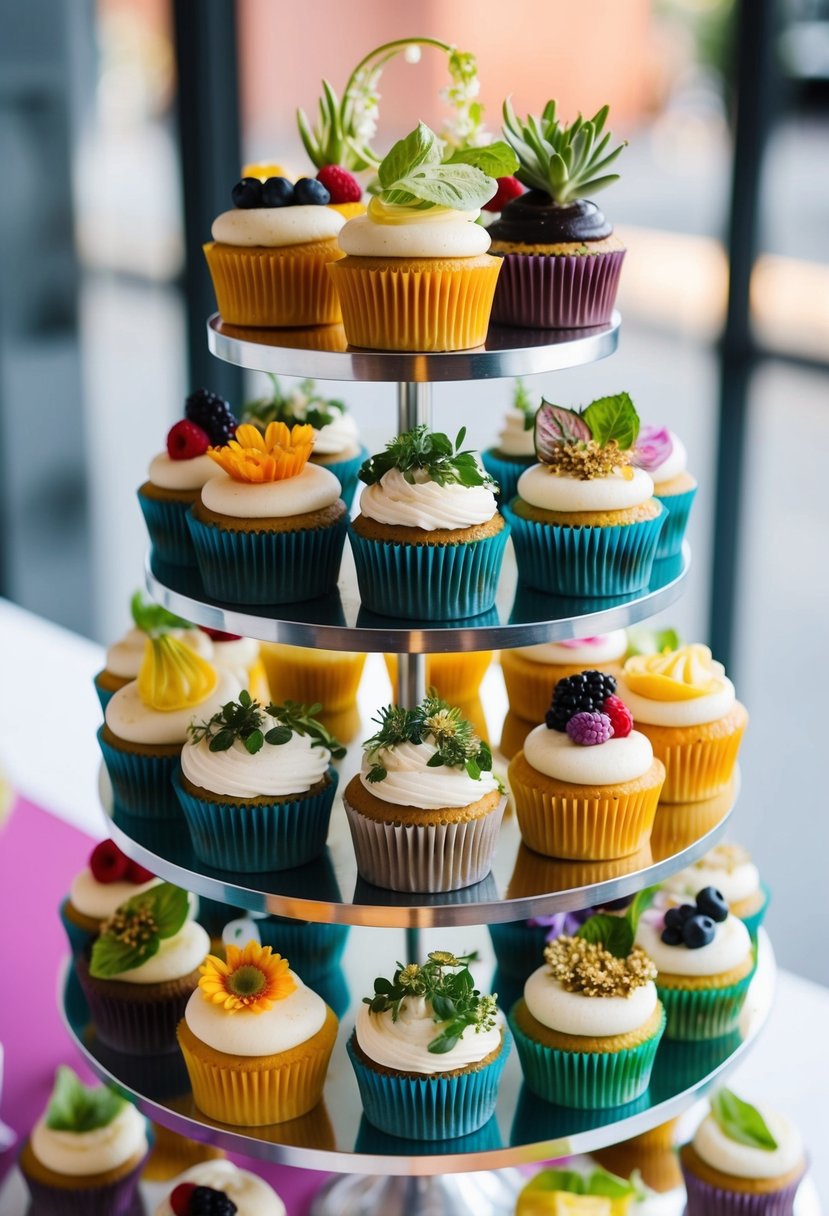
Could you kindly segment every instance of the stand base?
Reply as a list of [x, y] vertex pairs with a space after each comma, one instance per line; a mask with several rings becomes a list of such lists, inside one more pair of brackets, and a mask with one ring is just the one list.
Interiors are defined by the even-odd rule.
[[422, 1177], [347, 1175], [332, 1179], [322, 1187], [312, 1202], [308, 1216], [430, 1216], [513, 1216], [518, 1193], [526, 1181], [526, 1177], [514, 1168], [465, 1174], [453, 1174]]

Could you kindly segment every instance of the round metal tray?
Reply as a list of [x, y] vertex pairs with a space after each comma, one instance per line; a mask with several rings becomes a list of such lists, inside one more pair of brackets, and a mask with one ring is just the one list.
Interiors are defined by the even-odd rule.
[[217, 312], [207, 320], [207, 339], [210, 352], [225, 361], [245, 368], [304, 378], [340, 380], [344, 381], [432, 383], [532, 375], [587, 364], [609, 356], [617, 349], [621, 319], [616, 311], [608, 324], [584, 329], [536, 330], [491, 326], [483, 346], [466, 351], [434, 353], [409, 353], [374, 351], [348, 346], [342, 325], [297, 329], [241, 328], [225, 324]]

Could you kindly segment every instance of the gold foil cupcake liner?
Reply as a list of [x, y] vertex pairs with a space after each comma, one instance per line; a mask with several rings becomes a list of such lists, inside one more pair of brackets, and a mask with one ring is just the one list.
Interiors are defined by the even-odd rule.
[[287, 699], [308, 705], [319, 703], [322, 707], [321, 716], [334, 714], [353, 707], [367, 655], [356, 653], [345, 658], [338, 655], [329, 658], [326, 651], [308, 651], [296, 647], [272, 643], [262, 643], [261, 656], [266, 668], [271, 695], [278, 704]]
[[[478, 697], [481, 682], [491, 662], [493, 651], [476, 651], [472, 652], [454, 652], [427, 654], [426, 659], [426, 675], [427, 687], [434, 687], [440, 697], [451, 705], [472, 701]], [[392, 688], [396, 689], [398, 655], [386, 653], [384, 657]]]
[[274, 249], [261, 247], [245, 248], [211, 242], [203, 246], [222, 319], [232, 325], [258, 327], [290, 327], [334, 324], [342, 319], [332, 280], [327, 272], [327, 265], [343, 256], [336, 242], [332, 241]]

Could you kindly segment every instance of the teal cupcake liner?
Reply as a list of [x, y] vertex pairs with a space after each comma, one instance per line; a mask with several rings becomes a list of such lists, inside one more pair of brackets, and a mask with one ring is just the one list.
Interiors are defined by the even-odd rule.
[[321, 854], [325, 847], [332, 806], [338, 783], [338, 774], [332, 766], [327, 769], [328, 784], [319, 792], [298, 797], [290, 801], [261, 804], [238, 802], [208, 802], [192, 795], [182, 786], [180, 768], [173, 774], [173, 788], [188, 826], [194, 852], [199, 860], [215, 868], [247, 873], [279, 871], [303, 865]]
[[69, 896], [62, 901], [59, 910], [60, 919], [68, 938], [73, 958], [76, 959], [86, 951], [91, 945], [97, 935], [89, 932], [76, 924], [66, 915], [66, 909], [70, 902]]
[[269, 916], [256, 922], [261, 942], [289, 959], [293, 968], [307, 981], [326, 973], [339, 964], [344, 951], [349, 932], [349, 926], [336, 924], [319, 924], [275, 916]]
[[[444, 1138], [421, 1142], [419, 1146], [420, 1154], [432, 1156], [492, 1152], [502, 1148], [503, 1144], [496, 1116], [492, 1116], [484, 1125], [475, 1132], [456, 1138]], [[380, 1156], [399, 1155], [409, 1156], [411, 1152], [411, 1142], [403, 1137], [391, 1135], [377, 1129], [363, 1116], [361, 1120], [354, 1148], [354, 1152]]]
[[366, 539], [349, 527], [349, 538], [354, 557], [361, 599], [364, 606], [376, 614], [411, 620], [444, 621], [477, 616], [490, 610], [494, 604], [509, 527], [505, 526], [498, 534], [477, 541], [446, 545], [414, 545]]
[[723, 988], [699, 989], [671, 989], [660, 986], [657, 978], [657, 990], [666, 1012], [667, 1022], [665, 1033], [667, 1039], [689, 1042], [719, 1038], [735, 1031], [756, 967], [738, 983]]
[[771, 900], [771, 890], [763, 881], [759, 884], [763, 895], [763, 902], [759, 909], [753, 913], [744, 917], [740, 917], [747, 929], [753, 943], [756, 943], [759, 929], [762, 925], [769, 907]]
[[197, 561], [196, 554], [188, 526], [188, 515], [191, 503], [148, 497], [139, 490], [137, 495], [155, 555], [164, 562], [180, 566], [195, 566]]
[[574, 1109], [607, 1109], [633, 1102], [647, 1089], [659, 1043], [665, 1030], [666, 1018], [663, 1010], [659, 1028], [653, 1036], [641, 1044], [615, 1052], [574, 1052], [547, 1047], [525, 1034], [517, 1024], [514, 1007], [509, 1018], [525, 1082], [529, 1089], [547, 1102]]
[[172, 785], [172, 777], [178, 765], [178, 756], [153, 756], [129, 752], [114, 746], [105, 740], [103, 726], [97, 731], [97, 737], [112, 786], [114, 809], [145, 819], [181, 819], [181, 812]]
[[527, 920], [517, 922], [492, 924], [488, 926], [498, 966], [505, 976], [515, 980], [525, 981], [544, 961], [544, 950], [550, 930], [549, 926], [529, 925]]
[[103, 712], [105, 713], [108, 704], [114, 694], [113, 692], [104, 688], [100, 685], [96, 676], [93, 681], [96, 693]]
[[511, 527], [520, 580], [542, 592], [565, 596], [610, 597], [641, 591], [648, 585], [666, 512], [663, 507], [656, 518], [621, 526], [568, 528], [538, 523], [518, 517], [509, 505], [502, 510]]
[[382, 1073], [366, 1065], [356, 1053], [354, 1033], [348, 1040], [347, 1049], [356, 1075], [366, 1120], [382, 1132], [409, 1140], [428, 1141], [469, 1135], [484, 1126], [494, 1113], [499, 1080], [511, 1046], [510, 1034], [505, 1030], [501, 1051], [486, 1067], [452, 1076], [415, 1077]]
[[295, 603], [325, 595], [335, 590], [346, 532], [346, 514], [328, 527], [289, 532], [249, 532], [228, 530], [201, 522], [191, 512], [187, 518], [205, 591], [212, 598], [232, 604], [272, 604]]
[[697, 492], [697, 487], [680, 494], [661, 497], [658, 493], [654, 495], [666, 510], [666, 516], [656, 553], [656, 559], [671, 558], [680, 552], [693, 502]]
[[499, 485], [499, 507], [509, 503], [517, 494], [517, 483], [522, 473], [536, 462], [536, 456], [531, 456], [509, 460], [498, 456], [493, 448], [481, 452], [481, 461], [486, 471]]
[[340, 482], [341, 490], [341, 497], [345, 503], [347, 510], [351, 510], [358, 484], [359, 469], [370, 454], [366, 448], [361, 446], [359, 452], [349, 459], [331, 462], [325, 461], [314, 462], [336, 476]]

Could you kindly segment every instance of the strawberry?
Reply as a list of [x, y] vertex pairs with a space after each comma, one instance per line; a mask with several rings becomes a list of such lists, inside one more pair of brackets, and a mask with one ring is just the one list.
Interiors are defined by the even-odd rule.
[[524, 187], [513, 175], [497, 178], [498, 188], [494, 197], [484, 204], [482, 209], [493, 212], [501, 212], [506, 204], [524, 193]]
[[208, 434], [194, 422], [185, 419], [178, 422], [172, 427], [168, 434], [166, 443], [168, 453], [171, 459], [176, 461], [190, 459], [203, 455], [211, 444]]
[[362, 189], [356, 178], [349, 172], [340, 166], [328, 165], [320, 169], [317, 174], [317, 180], [321, 182], [329, 192], [331, 204], [339, 204], [351, 202], [360, 202], [362, 195]]
[[612, 695], [605, 698], [600, 711], [608, 716], [613, 726], [613, 738], [623, 738], [628, 736], [633, 728], [633, 717], [627, 706], [618, 696]]
[[99, 843], [93, 850], [89, 860], [89, 867], [96, 881], [103, 884], [109, 884], [125, 878], [130, 864], [129, 860], [112, 840], [108, 839]]

